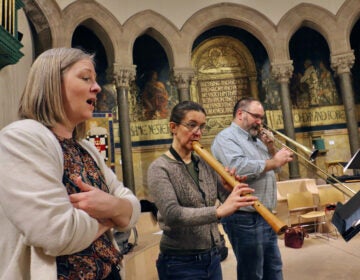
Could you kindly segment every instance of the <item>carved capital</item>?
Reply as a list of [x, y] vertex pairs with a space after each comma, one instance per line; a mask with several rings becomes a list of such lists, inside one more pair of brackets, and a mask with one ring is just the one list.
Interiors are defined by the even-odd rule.
[[189, 89], [192, 78], [193, 80], [194, 74], [194, 70], [191, 68], [174, 68], [172, 74], [172, 79], [171, 77], [172, 82], [176, 85], [178, 89]]
[[283, 83], [285, 82], [288, 83], [293, 74], [294, 67], [293, 66], [293, 62], [291, 61], [287, 61], [289, 62], [279, 63], [271, 63], [271, 73], [274, 79], [276, 79], [278, 82]]
[[115, 82], [116, 87], [130, 87], [131, 81], [132, 83], [135, 79], [136, 71], [136, 66], [134, 65], [126, 66], [122, 66], [114, 62], [112, 70], [113, 71], [109, 71], [112, 73], [112, 77], [114, 84]]
[[355, 61], [355, 56], [353, 52], [353, 51], [347, 53], [338, 55], [332, 55], [331, 58], [331, 68], [338, 74], [349, 73]]

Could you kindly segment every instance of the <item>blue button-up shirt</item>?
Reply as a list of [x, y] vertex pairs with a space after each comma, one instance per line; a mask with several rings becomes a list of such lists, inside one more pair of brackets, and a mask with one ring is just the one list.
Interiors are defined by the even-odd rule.
[[[254, 195], [258, 197], [261, 203], [270, 210], [275, 209], [277, 200], [276, 179], [274, 170], [264, 172], [266, 161], [271, 158], [267, 148], [261, 140], [254, 138], [247, 132], [233, 122], [230, 126], [220, 132], [214, 139], [211, 149], [213, 156], [222, 163], [222, 165], [231, 169], [236, 167], [236, 174], [241, 175], [246, 175], [247, 177], [246, 183], [252, 188], [255, 189]], [[255, 211], [254, 207], [240, 208], [244, 211]]]

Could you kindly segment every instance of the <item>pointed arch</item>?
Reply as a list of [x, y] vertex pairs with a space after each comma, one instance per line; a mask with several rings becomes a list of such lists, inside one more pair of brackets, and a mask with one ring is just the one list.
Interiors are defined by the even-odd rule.
[[107, 56], [109, 65], [112, 65], [116, 59], [118, 52], [117, 52], [122, 32], [122, 29], [120, 24], [111, 12], [110, 12], [97, 2], [81, 1], [75, 1], [63, 10], [62, 19], [62, 23], [63, 29], [61, 33], [57, 35], [62, 38], [62, 44], [71, 45], [71, 41], [74, 31], [79, 25], [83, 25], [94, 32], [104, 46]]
[[360, 8], [359, 1], [355, 0], [347, 0], [341, 7], [337, 15], [338, 20], [339, 30], [341, 30], [344, 35], [344, 39], [343, 46], [344, 51], [339, 50], [338, 53], [345, 52], [349, 51], [351, 49], [350, 40], [351, 33], [353, 29], [354, 26], [360, 18]]
[[61, 22], [61, 11], [58, 5], [55, 0], [37, 0], [33, 1], [27, 0], [23, 0], [24, 5], [23, 9], [27, 17], [33, 28], [36, 44], [34, 45], [35, 49], [35, 57], [47, 49], [52, 48], [56, 39], [56, 32], [59, 27], [59, 22]]
[[184, 39], [185, 57], [190, 60], [192, 45], [196, 38], [205, 31], [212, 28], [223, 25], [227, 25], [243, 29], [247, 31], [257, 38], [265, 48], [270, 58], [274, 58], [275, 52], [273, 44], [276, 38], [276, 32], [275, 25], [263, 14], [251, 8], [238, 4], [222, 3], [220, 4], [213, 5], [200, 10], [188, 19], [181, 30], [181, 35]]
[[302, 27], [308, 27], [316, 31], [324, 37], [328, 45], [330, 50], [336, 48], [336, 40], [334, 40], [334, 37], [338, 32], [336, 16], [327, 10], [321, 7], [311, 4], [300, 4], [293, 8], [283, 16], [279, 22], [278, 27], [279, 41], [277, 45], [279, 50], [279, 56], [285, 60], [288, 60], [290, 56], [289, 53], [289, 44], [290, 40], [296, 31]]
[[124, 23], [124, 32], [122, 40], [124, 44], [128, 44], [122, 47], [128, 52], [123, 54], [124, 57], [132, 58], [132, 51], [135, 40], [140, 36], [144, 34], [147, 34], [157, 40], [164, 49], [167, 55], [169, 62], [171, 68], [175, 63], [176, 58], [174, 56], [174, 51], [176, 44], [178, 44], [180, 40], [179, 31], [174, 24], [167, 19], [161, 15], [151, 10], [145, 10], [134, 15], [130, 18]]

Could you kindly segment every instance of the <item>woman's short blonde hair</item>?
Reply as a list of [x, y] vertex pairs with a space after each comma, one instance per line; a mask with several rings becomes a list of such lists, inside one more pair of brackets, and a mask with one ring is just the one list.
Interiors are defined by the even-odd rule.
[[[25, 88], [21, 97], [18, 113], [21, 119], [33, 119], [52, 129], [56, 123], [67, 123], [67, 117], [64, 108], [62, 92], [62, 79], [64, 72], [77, 62], [81, 60], [88, 59], [94, 63], [94, 56], [76, 48], [54, 48], [43, 52], [34, 62], [30, 70]], [[78, 139], [85, 137], [85, 123], [81, 123], [76, 128], [73, 136]]]

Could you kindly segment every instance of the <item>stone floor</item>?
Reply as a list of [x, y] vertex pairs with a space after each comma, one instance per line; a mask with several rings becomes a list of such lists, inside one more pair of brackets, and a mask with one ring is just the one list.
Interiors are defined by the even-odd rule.
[[[360, 279], [360, 234], [355, 236], [347, 242], [340, 236], [336, 239], [331, 236], [329, 240], [326, 236], [316, 237], [312, 233], [310, 237], [305, 239], [303, 247], [299, 249], [289, 248], [284, 246], [284, 241], [280, 235], [279, 240], [279, 246], [281, 251], [283, 263], [283, 272], [285, 280], [328, 280], [332, 279], [341, 280], [351, 280]], [[236, 259], [230, 246], [228, 258], [222, 262], [223, 280], [236, 280]]]
[[[283, 235], [279, 236], [278, 240], [283, 262], [283, 268], [284, 280], [355, 280], [360, 279], [360, 232], [347, 242], [341, 236], [335, 237], [333, 225], [329, 224], [324, 227], [324, 230], [332, 232], [329, 238], [325, 235], [311, 233], [309, 237], [305, 239], [303, 247], [299, 249], [287, 248], [284, 244]], [[128, 255], [125, 268], [127, 272], [126, 279], [133, 280], [143, 279], [145, 280], [158, 279], [155, 263], [159, 250], [159, 228], [153, 221], [150, 213], [143, 213], [139, 221], [137, 226], [140, 236], [138, 245], [133, 252]], [[236, 261], [230, 244], [225, 233], [226, 243], [229, 249], [229, 256], [222, 262], [223, 280], [236, 280]], [[286, 221], [286, 209], [277, 213], [283, 220]], [[219, 224], [220, 231], [224, 233], [222, 226]], [[149, 237], [150, 243], [145, 240]]]

